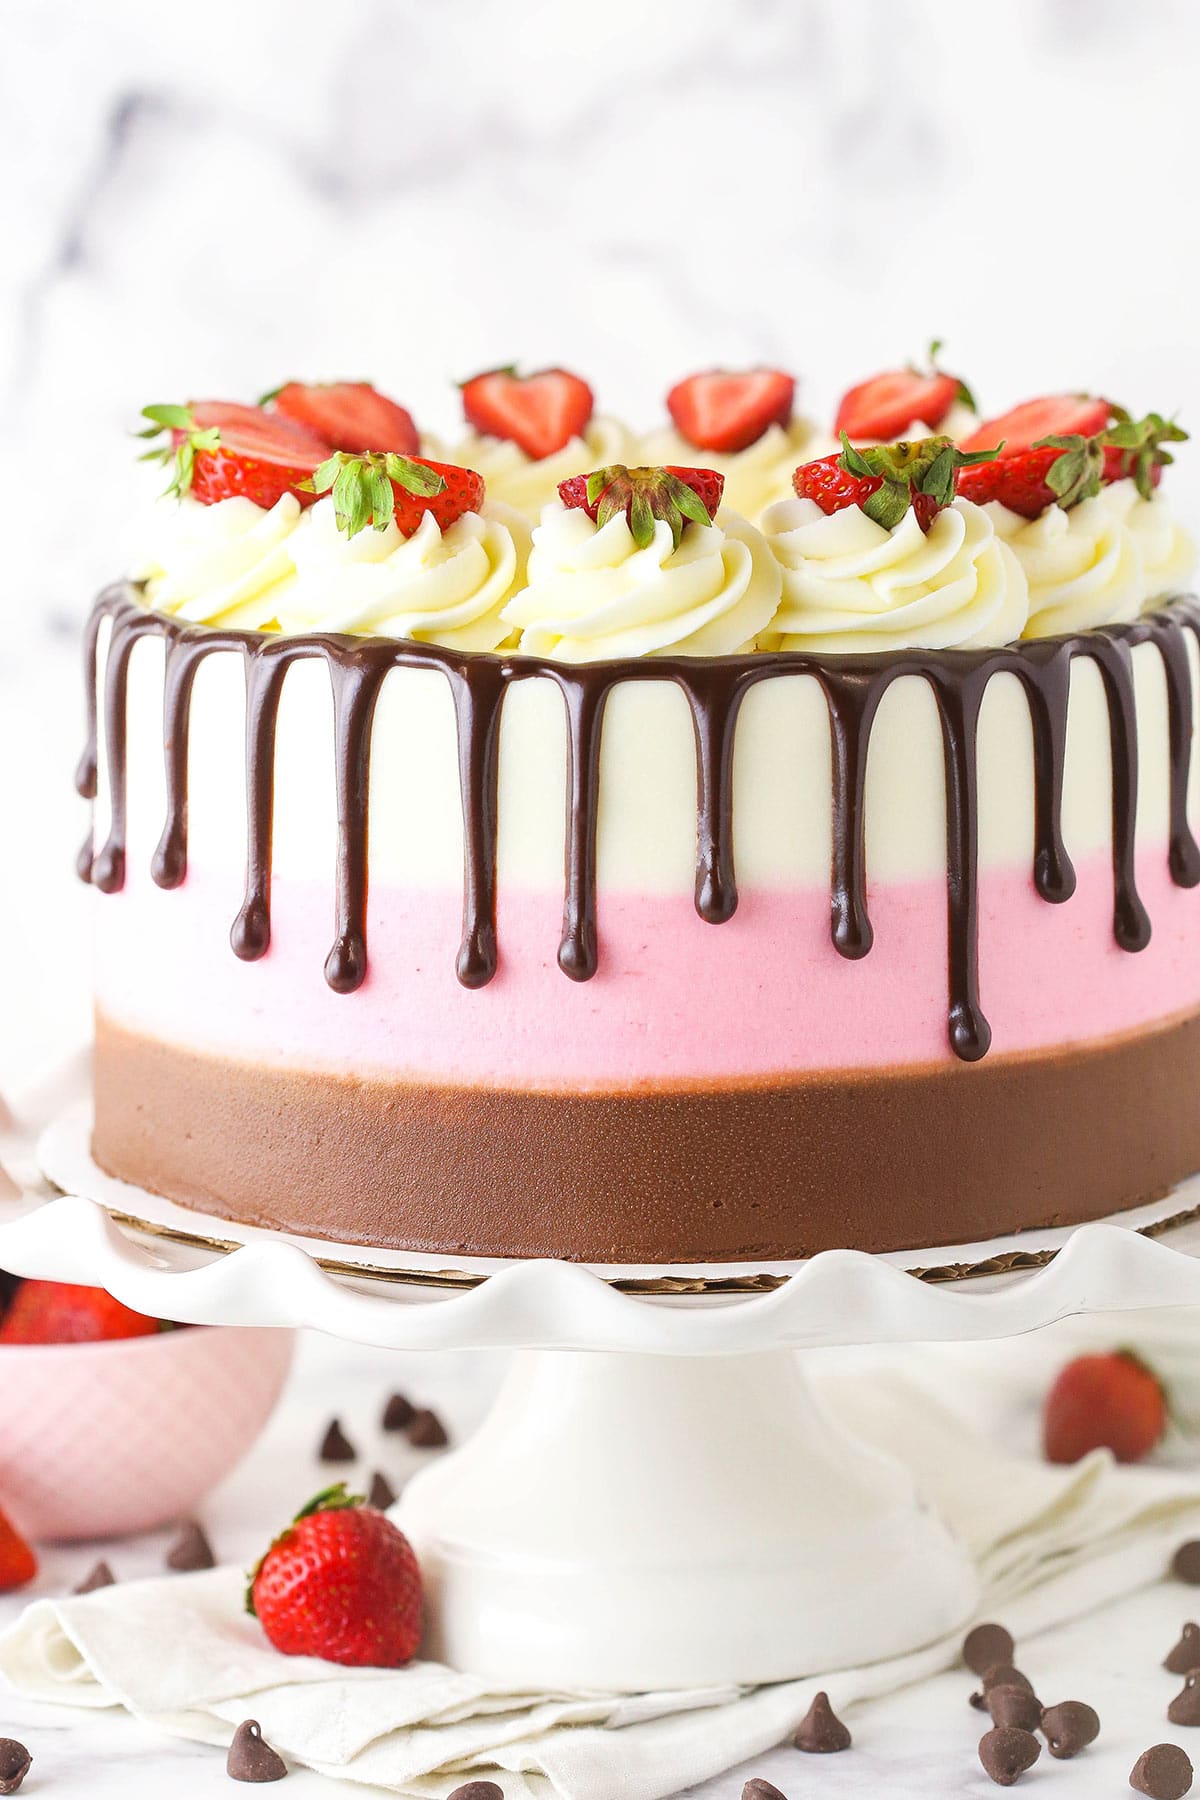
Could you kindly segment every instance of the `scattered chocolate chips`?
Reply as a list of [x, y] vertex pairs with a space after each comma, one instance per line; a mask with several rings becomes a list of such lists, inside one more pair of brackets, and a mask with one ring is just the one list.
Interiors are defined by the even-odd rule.
[[486, 1780], [472, 1780], [453, 1790], [446, 1800], [504, 1800], [503, 1790], [497, 1783]]
[[21, 1786], [32, 1764], [32, 1758], [26, 1747], [16, 1740], [0, 1737], [0, 1795], [10, 1795], [16, 1793]]
[[322, 1462], [337, 1463], [352, 1462], [356, 1460], [357, 1453], [343, 1431], [339, 1420], [335, 1417], [330, 1423], [323, 1438], [319, 1452], [319, 1457]]
[[420, 1409], [414, 1413], [407, 1429], [408, 1440], [416, 1448], [437, 1448], [446, 1446], [449, 1441], [448, 1435], [436, 1413], [429, 1409]]
[[380, 1511], [386, 1511], [395, 1503], [397, 1496], [386, 1476], [381, 1471], [375, 1471], [372, 1476], [368, 1496], [368, 1504]]
[[1074, 1701], [1066, 1701], [1044, 1710], [1041, 1715], [1040, 1726], [1051, 1755], [1060, 1760], [1070, 1759], [1095, 1741], [1100, 1731], [1100, 1720], [1094, 1709], [1085, 1703]]
[[981, 1677], [990, 1669], [1000, 1665], [1010, 1665], [1014, 1656], [1015, 1646], [1012, 1636], [1001, 1624], [987, 1622], [975, 1626], [965, 1637], [962, 1647], [962, 1658], [967, 1668]]
[[182, 1525], [179, 1535], [167, 1554], [166, 1563], [170, 1569], [180, 1572], [193, 1572], [216, 1567], [216, 1559], [210, 1543], [203, 1529], [197, 1521], [189, 1520]]
[[76, 1595], [85, 1595], [114, 1584], [116, 1579], [107, 1561], [103, 1560], [97, 1562], [87, 1576], [72, 1592]]
[[852, 1741], [850, 1731], [834, 1714], [826, 1692], [820, 1690], [815, 1697], [808, 1712], [798, 1728], [793, 1741], [796, 1748], [807, 1753], [824, 1754], [840, 1752], [850, 1747]]
[[998, 1785], [1010, 1786], [1038, 1760], [1040, 1753], [1040, 1744], [1031, 1732], [1013, 1727], [997, 1726], [982, 1736], [978, 1748], [979, 1758], [986, 1774]]
[[398, 1392], [392, 1394], [386, 1403], [381, 1420], [382, 1429], [389, 1432], [402, 1431], [408, 1426], [416, 1410], [406, 1396]]
[[1179, 1547], [1172, 1560], [1171, 1571], [1177, 1579], [1189, 1585], [1200, 1585], [1200, 1540], [1188, 1540]]
[[993, 1686], [983, 1698], [994, 1725], [1015, 1728], [1032, 1732], [1040, 1727], [1042, 1716], [1042, 1710], [1036, 1696], [1027, 1690], [1015, 1685]]
[[752, 1778], [744, 1784], [742, 1792], [742, 1800], [786, 1800], [786, 1796], [774, 1785], [762, 1778]]
[[1184, 1676], [1192, 1670], [1200, 1667], [1200, 1628], [1193, 1621], [1183, 1624], [1180, 1638], [1164, 1660], [1163, 1666], [1168, 1672]]
[[1146, 1750], [1138, 1759], [1129, 1777], [1130, 1787], [1154, 1800], [1181, 1800], [1191, 1789], [1193, 1778], [1193, 1766], [1186, 1753], [1176, 1745], [1163, 1743]]
[[229, 1748], [226, 1765], [228, 1775], [235, 1781], [255, 1783], [271, 1782], [284, 1778], [288, 1773], [287, 1766], [277, 1752], [263, 1739], [259, 1722], [247, 1719], [237, 1727]]
[[1167, 1716], [1171, 1723], [1183, 1726], [1193, 1726], [1200, 1725], [1200, 1670], [1191, 1670], [1185, 1678], [1184, 1685], [1180, 1692], [1169, 1704]]

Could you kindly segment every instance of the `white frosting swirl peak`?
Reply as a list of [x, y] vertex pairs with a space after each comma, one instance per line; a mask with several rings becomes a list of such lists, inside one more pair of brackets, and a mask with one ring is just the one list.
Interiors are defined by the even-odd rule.
[[820, 653], [856, 653], [910, 648], [978, 648], [1002, 645], [1020, 636], [1027, 615], [1028, 595], [1024, 572], [982, 508], [960, 499], [939, 511], [925, 534], [911, 508], [890, 532], [853, 506], [827, 515], [811, 500], [795, 498], [768, 509], [762, 526], [782, 569], [783, 599], [766, 640], [774, 647]]
[[519, 650], [571, 662], [675, 653], [701, 655], [727, 654], [752, 645], [775, 613], [780, 593], [780, 573], [761, 534], [736, 514], [722, 509], [712, 525], [686, 524], [678, 549], [666, 522], [656, 521], [652, 543], [640, 550], [622, 513], [598, 528], [584, 510], [550, 503], [534, 533], [526, 586], [504, 609], [504, 620], [521, 631]]
[[189, 621], [257, 629], [271, 621], [281, 588], [294, 576], [289, 543], [303, 510], [294, 495], [286, 494], [267, 512], [246, 497], [234, 497], [209, 507], [190, 499], [161, 501], [153, 508], [149, 554], [136, 574], [146, 582], [146, 605]]
[[1188, 534], [1178, 525], [1161, 495], [1144, 501], [1131, 478], [1103, 486], [1099, 494], [1067, 509], [1052, 504], [1034, 519], [1026, 519], [995, 501], [986, 507], [998, 534], [1011, 546], [1027, 575], [1030, 593], [1029, 619], [1023, 635], [1037, 637], [1072, 633], [1130, 620], [1184, 586], [1196, 563], [1196, 546]]
[[293, 534], [291, 550], [297, 576], [279, 602], [276, 613], [279, 628], [290, 633], [315, 629], [427, 640], [463, 650], [494, 650], [509, 636], [499, 613], [523, 574], [529, 536], [523, 520], [509, 509], [486, 506], [483, 514], [465, 513], [443, 532], [428, 511], [413, 534], [405, 538], [393, 520], [382, 532], [367, 528], [349, 539], [338, 529], [332, 499], [314, 505], [304, 527]]

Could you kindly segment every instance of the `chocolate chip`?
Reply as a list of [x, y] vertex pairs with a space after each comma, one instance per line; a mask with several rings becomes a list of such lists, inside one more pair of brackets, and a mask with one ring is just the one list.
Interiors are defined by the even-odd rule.
[[987, 1696], [983, 1690], [975, 1690], [969, 1697], [969, 1702], [972, 1707], [978, 1710], [988, 1710], [988, 1705]]
[[386, 1511], [395, 1503], [397, 1496], [386, 1476], [377, 1470], [372, 1476], [368, 1497], [368, 1505], [380, 1511]]
[[1031, 1732], [1011, 1727], [998, 1727], [988, 1732], [981, 1738], [978, 1749], [979, 1758], [986, 1774], [998, 1785], [1012, 1786], [1020, 1776], [1036, 1763], [1040, 1754], [1040, 1745]]
[[752, 1778], [744, 1784], [742, 1791], [742, 1800], [786, 1800], [786, 1796], [774, 1785], [762, 1778]]
[[1195, 1623], [1189, 1622], [1183, 1625], [1180, 1638], [1164, 1660], [1163, 1667], [1169, 1672], [1184, 1676], [1192, 1670], [1200, 1667], [1200, 1628]]
[[319, 1454], [320, 1461], [332, 1463], [354, 1462], [358, 1454], [343, 1432], [339, 1419], [335, 1418], [329, 1424], [320, 1447]]
[[1167, 1715], [1169, 1721], [1177, 1725], [1190, 1726], [1200, 1725], [1200, 1669], [1188, 1672], [1180, 1693], [1169, 1703]]
[[834, 1714], [826, 1692], [820, 1691], [816, 1695], [793, 1740], [796, 1748], [809, 1753], [824, 1754], [840, 1752], [850, 1747], [852, 1741], [850, 1731]]
[[1172, 1560], [1171, 1571], [1177, 1579], [1189, 1585], [1200, 1585], [1200, 1540], [1188, 1540], [1179, 1547]]
[[87, 1576], [72, 1592], [77, 1595], [85, 1595], [111, 1585], [115, 1585], [115, 1577], [107, 1561], [98, 1561]]
[[166, 1563], [170, 1569], [181, 1572], [191, 1572], [213, 1568], [216, 1564], [216, 1559], [210, 1543], [200, 1524], [194, 1520], [189, 1520], [182, 1525], [179, 1535], [167, 1554]]
[[994, 1687], [1017, 1687], [1030, 1694], [1035, 1692], [1032, 1684], [1024, 1674], [1010, 1664], [1001, 1664], [988, 1669], [982, 1678], [983, 1704], [987, 1706], [987, 1696]]
[[1051, 1755], [1060, 1760], [1070, 1759], [1096, 1740], [1100, 1730], [1100, 1720], [1094, 1709], [1085, 1703], [1074, 1701], [1066, 1701], [1044, 1710], [1039, 1721]]
[[17, 1792], [29, 1771], [33, 1759], [26, 1747], [16, 1740], [0, 1737], [0, 1795], [10, 1795]]
[[1129, 1778], [1129, 1785], [1136, 1791], [1150, 1797], [1150, 1800], [1181, 1800], [1191, 1789], [1193, 1778], [1193, 1766], [1186, 1753], [1177, 1745], [1162, 1743], [1147, 1750], [1137, 1759]]
[[414, 1446], [421, 1448], [439, 1448], [448, 1444], [449, 1439], [445, 1429], [437, 1415], [431, 1409], [422, 1409], [415, 1412], [407, 1428], [408, 1441]]
[[391, 1395], [384, 1408], [381, 1424], [384, 1431], [402, 1431], [408, 1426], [416, 1410], [406, 1396], [398, 1392]]
[[494, 1782], [486, 1780], [473, 1780], [461, 1785], [452, 1791], [446, 1800], [504, 1800], [503, 1789]]
[[1024, 1688], [1013, 1685], [1003, 1685], [990, 1688], [985, 1697], [985, 1703], [995, 1726], [1013, 1727], [1028, 1731], [1037, 1730], [1041, 1722], [1042, 1710], [1036, 1696]]
[[977, 1625], [965, 1637], [962, 1647], [962, 1659], [968, 1669], [982, 1677], [988, 1669], [1000, 1665], [1011, 1664], [1015, 1648], [1013, 1637], [1002, 1625], [988, 1622]]
[[287, 1766], [277, 1752], [263, 1739], [259, 1722], [247, 1719], [237, 1727], [227, 1755], [227, 1774], [235, 1781], [255, 1783], [271, 1782], [284, 1778], [288, 1773]]

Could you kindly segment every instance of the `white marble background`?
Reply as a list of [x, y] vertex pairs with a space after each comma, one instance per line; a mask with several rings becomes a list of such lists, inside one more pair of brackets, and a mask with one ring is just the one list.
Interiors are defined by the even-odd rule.
[[[203, 394], [250, 397], [290, 376], [375, 378], [435, 429], [454, 425], [453, 379], [501, 361], [568, 362], [593, 378], [601, 403], [649, 425], [671, 380], [691, 368], [765, 358], [798, 370], [804, 406], [825, 418], [849, 381], [918, 352], [936, 331], [990, 409], [1039, 391], [1078, 384], [1200, 423], [1195, 122], [1200, 15], [1196, 0], [743, 0], [340, 0], [104, 0], [0, 0], [0, 514], [6, 522], [0, 594], [0, 940], [18, 950], [0, 959], [0, 1084], [85, 1021], [82, 897], [69, 873], [83, 817], [68, 788], [79, 718], [69, 639], [96, 585], [120, 571], [135, 480], [129, 431], [143, 402]], [[1184, 504], [1196, 477], [1185, 454], [1175, 482]]]

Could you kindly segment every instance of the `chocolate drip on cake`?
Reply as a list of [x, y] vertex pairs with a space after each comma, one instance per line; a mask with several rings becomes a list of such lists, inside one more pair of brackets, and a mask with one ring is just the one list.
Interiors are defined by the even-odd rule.
[[112, 625], [102, 675], [110, 826], [102, 848], [84, 845], [79, 873], [107, 893], [124, 882], [127, 694], [130, 657], [140, 638], [155, 635], [166, 644], [164, 742], [168, 812], [152, 868], [160, 886], [176, 886], [187, 873], [187, 726], [196, 671], [210, 653], [238, 652], [246, 662], [247, 859], [245, 897], [230, 934], [234, 952], [248, 962], [264, 955], [270, 943], [270, 883], [276, 723], [287, 671], [295, 660], [319, 658], [328, 669], [334, 700], [338, 840], [334, 940], [324, 968], [330, 987], [349, 994], [367, 973], [368, 811], [372, 724], [383, 681], [394, 667], [433, 669], [445, 675], [454, 701], [464, 836], [463, 921], [455, 972], [465, 987], [483, 987], [495, 974], [499, 733], [504, 698], [511, 682], [540, 677], [554, 681], [564, 701], [568, 746], [564, 908], [558, 965], [572, 980], [588, 980], [598, 969], [596, 834], [604, 712], [612, 689], [631, 680], [673, 681], [688, 700], [695, 735], [697, 776], [696, 910], [712, 924], [732, 918], [738, 899], [733, 853], [733, 761], [739, 708], [752, 685], [771, 678], [807, 676], [819, 682], [829, 712], [832, 768], [831, 935], [839, 954], [854, 959], [870, 953], [872, 933], [866, 895], [865, 778], [873, 721], [891, 682], [909, 674], [924, 678], [934, 691], [941, 727], [946, 786], [948, 1033], [955, 1056], [966, 1062], [985, 1056], [991, 1033], [978, 990], [978, 813], [976, 737], [983, 700], [993, 676], [1009, 672], [1021, 682], [1031, 720], [1035, 789], [1034, 886], [1045, 902], [1064, 903], [1075, 889], [1075, 873], [1063, 843], [1061, 821], [1071, 663], [1090, 658], [1100, 673], [1108, 713], [1112, 771], [1113, 927], [1116, 943], [1133, 953], [1149, 944], [1151, 926], [1135, 878], [1138, 745], [1131, 651], [1149, 641], [1161, 657], [1167, 694], [1170, 767], [1169, 873], [1179, 887], [1200, 884], [1200, 851], [1187, 820], [1193, 685], [1186, 636], [1200, 642], [1200, 606], [1180, 600], [1128, 625], [983, 651], [924, 651], [822, 658], [802, 652], [696, 660], [673, 658], [566, 666], [538, 658], [464, 654], [433, 645], [322, 634], [282, 637], [192, 625], [145, 611], [134, 588], [121, 584], [100, 594], [85, 634], [88, 741], [76, 775], [79, 792], [91, 800], [96, 794], [99, 648], [103, 624]]

